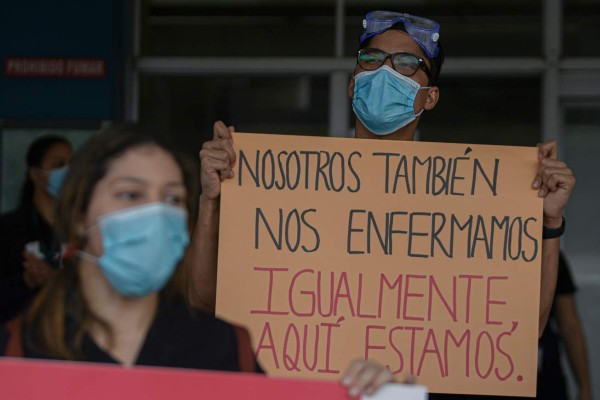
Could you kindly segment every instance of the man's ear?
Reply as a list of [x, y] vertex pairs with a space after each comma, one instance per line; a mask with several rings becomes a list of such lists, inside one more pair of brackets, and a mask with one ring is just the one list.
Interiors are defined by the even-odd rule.
[[354, 75], [352, 75], [349, 82], [348, 89], [348, 97], [352, 100], [354, 96], [354, 86], [355, 82]]
[[433, 109], [436, 105], [439, 99], [439, 88], [436, 86], [434, 86], [428, 89], [427, 90], [427, 95], [424, 107], [424, 109], [428, 111]]

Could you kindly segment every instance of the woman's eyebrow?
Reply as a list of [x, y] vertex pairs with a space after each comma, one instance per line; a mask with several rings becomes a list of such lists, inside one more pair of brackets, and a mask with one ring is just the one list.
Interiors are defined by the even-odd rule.
[[184, 186], [184, 183], [180, 181], [170, 181], [172, 182], [168, 182], [165, 186], [172, 187], [177, 187]]
[[118, 183], [123, 181], [126, 182], [134, 183], [139, 184], [147, 184], [148, 182], [144, 179], [136, 177], [130, 176], [121, 176], [115, 178], [110, 181], [110, 184]]
[[[113, 179], [110, 181], [110, 185], [122, 182], [132, 183], [146, 185], [148, 184], [148, 181], [142, 178], [130, 176], [121, 176]], [[163, 186], [170, 187], [185, 187], [184, 183], [180, 181], [170, 181]]]

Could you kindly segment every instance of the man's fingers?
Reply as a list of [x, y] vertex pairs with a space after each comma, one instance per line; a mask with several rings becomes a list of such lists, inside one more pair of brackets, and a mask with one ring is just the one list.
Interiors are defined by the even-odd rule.
[[230, 140], [226, 139], [214, 139], [204, 143], [202, 147], [203, 150], [221, 150], [226, 151], [229, 153], [233, 153], [233, 147]]
[[566, 190], [570, 190], [574, 186], [575, 180], [572, 174], [568, 174], [559, 172], [555, 172], [553, 173], [549, 173], [544, 179], [544, 183], [545, 187], [547, 187], [549, 191], [554, 192], [560, 188]]
[[206, 150], [207, 151], [223, 151], [227, 153], [229, 157], [229, 162], [232, 167], [235, 163], [236, 159], [236, 155], [232, 145], [232, 141], [229, 139], [214, 139], [204, 143], [201, 150], [200, 155], [202, 155], [202, 151]]
[[233, 149], [233, 138], [232, 133], [236, 132], [234, 126], [227, 126], [221, 121], [216, 121], [214, 125], [213, 132], [214, 133], [212, 142], [217, 141], [222, 143], [222, 148], [230, 153], [230, 157], [231, 166], [233, 166], [236, 160], [235, 153]]
[[542, 183], [542, 179], [539, 173], [538, 173], [534, 179], [534, 180], [532, 183], [532, 187], [536, 189], [538, 189], [540, 188]]
[[224, 150], [214, 149], [202, 149], [200, 152], [200, 158], [202, 162], [206, 159], [215, 159], [223, 161], [226, 161], [228, 165], [229, 163], [230, 154], [226, 151]]
[[[557, 160], [545, 159], [540, 162], [540, 167], [534, 184], [534, 188], [538, 182], [537, 188], [543, 189], [542, 184], [547, 187], [552, 191], [555, 191], [558, 183], [562, 181], [569, 183], [570, 179], [567, 178], [573, 176], [573, 172], [564, 162]], [[566, 176], [561, 181], [560, 176]]]
[[558, 151], [557, 144], [556, 140], [552, 140], [544, 143], [538, 144], [538, 149], [539, 153], [538, 156], [540, 159], [547, 158], [553, 159], [557, 159]]
[[[201, 168], [203, 172], [211, 173], [212, 172], [218, 172], [221, 176], [221, 180], [225, 178], [230, 178], [234, 175], [232, 167], [235, 165], [235, 153], [231, 144], [227, 139], [216, 139], [205, 143], [202, 148], [199, 154], [201, 162]], [[225, 163], [215, 163], [215, 161], [221, 161]]]
[[541, 173], [542, 179], [545, 184], [553, 175], [573, 176], [573, 171], [568, 168], [545, 168]]
[[228, 128], [223, 122], [219, 120], [214, 123], [213, 128], [213, 139], [232, 139], [231, 131]]
[[228, 159], [223, 159], [207, 158], [205, 159], [206, 165], [206, 170], [208, 173], [217, 172], [221, 173], [222, 171], [229, 170], [229, 166]]
[[568, 192], [571, 192], [575, 184], [575, 177], [571, 174], [564, 173], [558, 172], [550, 173], [544, 178], [543, 184], [540, 189], [538, 193], [539, 197], [545, 197], [548, 193], [552, 192], [556, 192], [558, 189], [562, 189]]
[[540, 160], [539, 165], [540, 163], [540, 169], [543, 168], [568, 168], [567, 163], [563, 161], [555, 159], [547, 158], [543, 158], [545, 159]]
[[544, 175], [546, 170], [553, 169], [553, 170], [560, 169], [564, 169], [565, 173], [572, 174], [572, 171], [570, 170], [565, 162], [556, 159], [548, 158], [540, 158], [539, 163], [538, 171], [531, 186], [536, 189], [541, 189], [542, 184], [544, 180]]
[[[216, 172], [220, 175], [221, 180], [233, 177], [233, 171], [230, 166], [229, 158], [226, 152], [225, 155], [217, 153], [215, 153], [208, 155], [204, 155], [202, 159], [203, 167], [204, 171], [209, 174]], [[214, 154], [217, 158], [213, 157]]]

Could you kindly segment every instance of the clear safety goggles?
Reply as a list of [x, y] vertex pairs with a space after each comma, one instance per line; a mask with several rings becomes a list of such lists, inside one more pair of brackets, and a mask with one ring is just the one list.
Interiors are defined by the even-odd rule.
[[399, 22], [403, 23], [405, 30], [418, 45], [422, 48], [429, 58], [435, 58], [438, 54], [438, 45], [440, 25], [436, 22], [429, 19], [411, 15], [406, 13], [400, 13], [388, 11], [372, 11], [367, 14], [363, 20], [363, 25], [364, 31], [360, 37], [360, 43], [361, 45], [370, 38], [387, 30]]

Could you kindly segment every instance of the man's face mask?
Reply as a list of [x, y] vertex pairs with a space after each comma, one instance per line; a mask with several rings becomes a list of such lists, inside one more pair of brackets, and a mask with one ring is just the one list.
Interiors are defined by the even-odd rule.
[[364, 71], [355, 75], [355, 79], [353, 102], [353, 109], [357, 117], [368, 130], [377, 135], [388, 135], [400, 129], [415, 120], [424, 110], [415, 115], [414, 104], [418, 91], [430, 87], [422, 87], [415, 81], [403, 75], [386, 65], [384, 65], [373, 71]]
[[99, 218], [98, 226], [102, 237], [103, 253], [99, 258], [80, 251], [80, 255], [93, 260], [98, 264], [112, 287], [122, 295], [138, 297], [149, 295], [162, 289], [175, 271], [177, 264], [182, 257], [189, 240], [187, 225], [187, 212], [180, 208], [158, 202], [129, 208], [104, 215]]

